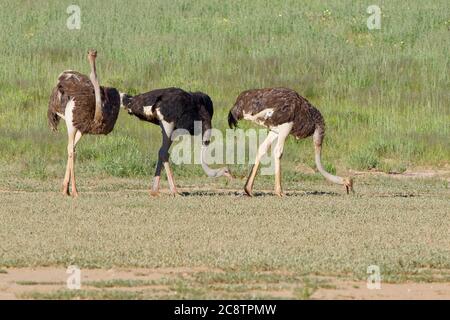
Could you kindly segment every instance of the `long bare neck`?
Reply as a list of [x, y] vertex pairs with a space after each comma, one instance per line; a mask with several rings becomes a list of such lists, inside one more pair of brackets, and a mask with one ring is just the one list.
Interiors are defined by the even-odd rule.
[[215, 169], [210, 168], [206, 162], [206, 155], [207, 147], [204, 145], [202, 145], [201, 150], [201, 164], [202, 168], [207, 175], [209, 177], [214, 178], [224, 176], [225, 168]]
[[315, 158], [316, 166], [319, 172], [329, 181], [338, 184], [342, 185], [346, 183], [345, 182], [343, 178], [338, 176], [335, 176], [327, 172], [323, 167], [321, 161], [321, 146], [319, 145], [315, 145]]
[[91, 69], [90, 78], [90, 79], [93, 85], [95, 94], [95, 114], [94, 119], [96, 122], [100, 122], [102, 118], [102, 113], [101, 98], [99, 81], [97, 76], [96, 69], [95, 59], [90, 60]]

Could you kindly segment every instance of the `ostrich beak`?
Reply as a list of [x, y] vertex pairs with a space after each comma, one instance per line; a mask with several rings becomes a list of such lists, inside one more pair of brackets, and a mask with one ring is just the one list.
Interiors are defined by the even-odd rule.
[[354, 179], [350, 178], [345, 179], [347, 180], [345, 184], [347, 194], [349, 194], [351, 190], [352, 193], [354, 193], [353, 184], [353, 180]]

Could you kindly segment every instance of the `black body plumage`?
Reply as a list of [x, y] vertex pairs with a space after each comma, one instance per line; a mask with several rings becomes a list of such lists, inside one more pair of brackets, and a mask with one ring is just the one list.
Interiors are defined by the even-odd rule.
[[159, 125], [161, 119], [169, 123], [175, 123], [175, 129], [186, 129], [192, 136], [194, 133], [194, 125], [195, 121], [202, 121], [202, 133], [211, 128], [211, 122], [213, 115], [213, 102], [209, 96], [201, 92], [188, 92], [178, 88], [166, 88], [164, 89], [158, 89], [131, 97], [125, 97], [123, 100], [124, 106], [128, 111], [128, 113], [134, 115], [140, 119], [146, 121]]

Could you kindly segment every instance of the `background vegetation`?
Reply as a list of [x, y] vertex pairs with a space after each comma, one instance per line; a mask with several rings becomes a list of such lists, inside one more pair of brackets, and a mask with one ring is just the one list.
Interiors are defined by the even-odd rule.
[[[199, 165], [173, 166], [183, 197], [148, 197], [147, 191], [161, 139], [159, 128], [121, 112], [116, 128], [109, 136], [84, 136], [77, 148], [78, 185], [82, 196], [76, 200], [57, 194], [65, 167], [67, 139], [63, 122], [57, 135], [49, 132], [46, 116], [48, 97], [59, 73], [67, 68], [87, 73], [86, 49], [95, 48], [99, 51], [98, 68], [101, 83], [133, 94], [167, 86], [207, 92], [215, 101], [214, 127], [226, 129], [226, 116], [240, 91], [257, 87], [286, 86], [297, 90], [324, 113], [328, 129], [323, 156], [330, 171], [369, 170], [400, 172], [419, 166], [448, 168], [450, 161], [449, 125], [450, 121], [450, 1], [378, 1], [220, 0], [88, 1], [0, 0], [0, 274], [7, 275], [19, 267], [78, 265], [83, 268], [141, 267], [161, 269], [204, 270], [193, 275], [160, 282], [131, 281], [127, 278], [89, 284], [96, 288], [119, 288], [111, 294], [97, 291], [28, 293], [30, 298], [130, 298], [157, 297], [202, 298], [282, 297], [309, 298], [314, 290], [331, 285], [320, 281], [322, 276], [359, 280], [367, 279], [367, 266], [374, 264], [381, 267], [383, 282], [426, 281], [450, 282], [449, 170], [446, 177], [410, 179], [401, 176], [359, 175], [355, 195], [347, 196], [342, 188], [328, 183], [314, 172], [312, 141], [288, 139], [283, 160], [284, 187], [288, 194], [282, 200], [271, 196], [273, 177], [258, 178], [253, 199], [240, 196], [247, 165], [231, 166], [238, 178], [233, 181], [206, 179]], [[368, 31], [366, 8], [377, 3], [382, 9], [382, 30]], [[67, 30], [67, 7], [75, 3], [81, 7], [82, 30]], [[23, 279], [15, 285], [34, 287], [39, 279]], [[133, 292], [118, 291], [124, 287], [134, 287]], [[146, 294], [135, 290], [145, 286]], [[161, 292], [151, 286], [167, 288]], [[253, 126], [242, 122], [243, 129]]]
[[[14, 171], [15, 175], [44, 178], [58, 177], [62, 174], [66, 158], [66, 139], [64, 123], [61, 134], [49, 133], [46, 122], [47, 101], [58, 74], [65, 69], [74, 69], [87, 73], [86, 49], [93, 47], [99, 50], [99, 72], [101, 83], [132, 93], [170, 86], [207, 92], [213, 99], [217, 110], [213, 124], [219, 128], [226, 128], [226, 114], [240, 91], [254, 87], [287, 86], [296, 90], [307, 98], [323, 112], [328, 126], [325, 156], [330, 168], [365, 170], [374, 168], [389, 172], [400, 172], [417, 165], [443, 166], [449, 163], [450, 83], [449, 63], [450, 33], [449, 2], [444, 0], [424, 1], [377, 1], [382, 10], [382, 30], [369, 31], [366, 26], [368, 2], [362, 1], [324, 1], [305, 2], [294, 0], [219, 1], [215, 0], [185, 1], [75, 1], [81, 8], [82, 30], [66, 29], [66, 9], [72, 2], [62, 1], [2, 0], [0, 15], [0, 161], [3, 167]], [[83, 174], [123, 176], [148, 176], [152, 171], [160, 140], [159, 129], [122, 113], [113, 133], [106, 137], [84, 137], [79, 144], [78, 160], [82, 163], [76, 169]], [[311, 142], [289, 139], [285, 155], [287, 175], [294, 174], [296, 163], [303, 162], [314, 168]], [[176, 168], [177, 174], [189, 175], [200, 172], [198, 167]], [[233, 168], [242, 174], [247, 173], [247, 166]]]

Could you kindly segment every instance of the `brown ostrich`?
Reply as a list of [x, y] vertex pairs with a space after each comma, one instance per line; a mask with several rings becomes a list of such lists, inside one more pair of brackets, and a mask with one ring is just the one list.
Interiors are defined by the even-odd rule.
[[178, 88], [166, 88], [152, 91], [134, 96], [122, 95], [123, 107], [127, 110], [130, 115], [134, 115], [140, 119], [160, 126], [162, 133], [162, 145], [159, 151], [158, 158], [153, 184], [150, 195], [154, 196], [159, 195], [160, 177], [162, 166], [164, 166], [169, 184], [170, 190], [173, 195], [177, 195], [177, 191], [171, 168], [169, 164], [169, 150], [172, 143], [172, 133], [177, 129], [184, 129], [192, 135], [194, 134], [194, 125], [196, 121], [201, 122], [202, 141], [201, 160], [202, 168], [209, 177], [219, 177], [224, 176], [232, 179], [232, 175], [227, 167], [217, 169], [213, 169], [208, 166], [205, 161], [205, 152], [209, 142], [212, 125], [211, 123], [213, 115], [213, 103], [209, 96], [201, 92], [187, 92]]
[[271, 145], [273, 141], [277, 140], [276, 144], [273, 151], [275, 163], [275, 194], [282, 197], [280, 160], [283, 153], [283, 146], [288, 135], [292, 134], [295, 138], [300, 139], [308, 137], [312, 135], [315, 148], [315, 161], [318, 171], [328, 180], [337, 184], [344, 185], [348, 193], [353, 190], [353, 182], [351, 178], [346, 178], [335, 176], [327, 172], [323, 167], [321, 161], [321, 154], [322, 144], [325, 132], [325, 125], [324, 120], [320, 112], [307, 100], [291, 89], [283, 88], [268, 88], [264, 89], [255, 89], [242, 92], [238, 97], [228, 116], [228, 120], [230, 128], [236, 127], [238, 121], [242, 119], [248, 120], [269, 128], [270, 132], [265, 140], [259, 147], [256, 158], [255, 163], [249, 176], [244, 189], [248, 196], [252, 196], [252, 191], [254, 182], [261, 159]]
[[48, 121], [50, 126], [53, 131], [57, 131], [57, 127], [61, 117], [66, 122], [68, 137], [68, 157], [67, 164], [62, 191], [64, 195], [70, 195], [69, 190], [69, 183], [71, 180], [72, 190], [72, 196], [77, 197], [78, 195], [76, 184], [74, 167], [75, 163], [75, 147], [83, 134], [107, 134], [112, 131], [116, 122], [120, 108], [120, 93], [114, 88], [100, 87], [96, 71], [96, 62], [97, 52], [94, 50], [88, 50], [88, 58], [91, 68], [91, 72], [89, 77], [78, 72], [70, 70], [63, 72], [58, 78], [57, 84], [52, 91], [48, 107]]

